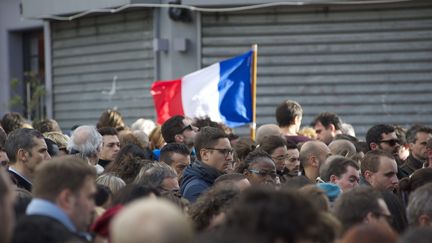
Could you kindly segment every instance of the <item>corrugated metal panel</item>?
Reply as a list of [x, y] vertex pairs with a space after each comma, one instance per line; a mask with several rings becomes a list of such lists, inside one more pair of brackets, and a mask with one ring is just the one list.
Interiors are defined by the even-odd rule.
[[[403, 4], [344, 6], [283, 7], [247, 12], [208, 14], [202, 14], [202, 65], [206, 66], [225, 58], [239, 54], [247, 50], [250, 44], [259, 44], [257, 103], [257, 124], [274, 123], [275, 106], [285, 99], [297, 100], [304, 109], [303, 125], [308, 125], [316, 114], [325, 111], [337, 112], [344, 121], [350, 123], [354, 126], [359, 137], [363, 137], [369, 127], [378, 123], [397, 123], [405, 126], [416, 123], [432, 124], [432, 1], [414, 1]], [[240, 129], [240, 133], [246, 133], [246, 129]]]
[[[95, 124], [102, 111], [107, 108], [117, 107], [129, 124], [139, 117], [154, 118], [153, 103], [149, 92], [150, 86], [153, 81], [154, 57], [152, 48], [153, 30], [151, 11], [142, 10], [117, 14], [87, 17], [69, 22], [56, 22], [52, 23], [53, 55], [53, 82], [54, 104], [54, 118], [61, 124], [62, 128], [68, 129], [75, 124]], [[112, 96], [105, 94], [111, 89], [114, 76], [117, 76], [116, 91]]]

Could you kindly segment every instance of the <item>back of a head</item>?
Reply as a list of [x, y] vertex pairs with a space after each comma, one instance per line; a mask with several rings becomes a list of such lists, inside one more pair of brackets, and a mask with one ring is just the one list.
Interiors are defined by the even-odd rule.
[[213, 146], [218, 142], [219, 139], [224, 138], [228, 138], [228, 135], [222, 130], [218, 128], [210, 127], [206, 126], [208, 127], [204, 127], [196, 134], [194, 142], [197, 158], [199, 160], [201, 160], [201, 156], [200, 153], [201, 149], [214, 147]]
[[344, 193], [336, 200], [334, 208], [334, 213], [336, 217], [340, 220], [344, 228], [343, 231], [346, 231], [355, 225], [363, 222], [364, 218], [366, 217], [369, 212], [376, 213], [380, 212], [380, 206], [378, 201], [381, 197], [379, 193], [371, 188], [367, 187], [358, 187]]
[[156, 125], [152, 120], [148, 119], [138, 118], [131, 126], [131, 130], [134, 131], [140, 130], [141, 131], [145, 132], [146, 135], [149, 136], [151, 132], [156, 126]]
[[69, 137], [65, 135], [60, 132], [55, 132], [56, 131], [52, 132], [48, 132], [43, 134], [45, 138], [51, 139], [53, 141], [58, 145], [59, 149], [64, 149], [66, 150], [68, 142], [70, 139]]
[[173, 178], [173, 179], [177, 179], [177, 175], [173, 168], [172, 168], [166, 164], [162, 163], [154, 163], [153, 162], [154, 166], [144, 171], [141, 170], [139, 174], [137, 176], [134, 181], [134, 183], [159, 190], [160, 191], [164, 191], [163, 184], [164, 179]]
[[386, 227], [379, 225], [373, 225], [363, 224], [354, 227], [347, 232], [342, 239], [340, 243], [396, 243], [397, 239], [397, 235]]
[[250, 138], [248, 137], [241, 137], [233, 146], [237, 160], [240, 162], [244, 161], [248, 154], [254, 150], [255, 150], [256, 146], [255, 142]]
[[148, 199], [144, 199], [132, 203], [124, 208], [114, 219], [110, 228], [112, 243], [187, 243], [191, 241], [193, 237], [193, 232], [192, 227], [186, 216], [182, 214], [181, 210], [172, 204], [164, 200]]
[[300, 118], [303, 114], [303, 112], [302, 108], [298, 102], [290, 100], [287, 100], [281, 103], [280, 103], [276, 109], [276, 118], [277, 122], [280, 127], [285, 127], [294, 124], [294, 120], [296, 116]]
[[264, 124], [259, 127], [256, 132], [256, 143], [258, 144], [262, 143], [263, 138], [267, 136], [280, 136], [281, 134], [280, 127], [274, 124]]
[[102, 142], [102, 135], [98, 132], [94, 126], [82, 125], [84, 126], [80, 126], [74, 130], [68, 143], [68, 150], [72, 153], [79, 153], [83, 157], [89, 157], [97, 155], [97, 153]]
[[399, 239], [398, 243], [430, 243], [430, 242], [432, 238], [432, 228], [428, 227], [415, 227], [417, 228], [412, 228], [404, 232], [404, 233]]
[[125, 123], [122, 116], [118, 111], [110, 109], [103, 111], [100, 116], [96, 126], [98, 129], [104, 127], [113, 127], [118, 131], [124, 130], [126, 127]]
[[[416, 226], [430, 226], [432, 223], [432, 203], [431, 205], [432, 199], [432, 183], [428, 183], [420, 187], [410, 194], [407, 209], [407, 217], [409, 225]], [[423, 216], [427, 216], [428, 220], [421, 220]]]
[[312, 140], [313, 141], [308, 141], [303, 144], [300, 150], [299, 155], [299, 159], [302, 166], [304, 167], [308, 166], [307, 161], [308, 163], [308, 158], [313, 155], [314, 156], [319, 156], [320, 153], [323, 148], [328, 147], [324, 143], [320, 141], [316, 141]]
[[14, 130], [20, 128], [22, 128], [26, 121], [25, 120], [19, 113], [13, 112], [9, 112], [4, 115], [1, 121], [1, 125], [6, 133], [8, 134]]
[[168, 143], [172, 143], [175, 142], [175, 135], [176, 135], [183, 129], [184, 125], [183, 120], [186, 118], [183, 116], [177, 115], [170, 118], [162, 124], [161, 131], [163, 139]]
[[12, 235], [12, 231], [14, 226], [14, 220], [12, 212], [13, 210], [11, 200], [13, 196], [12, 192], [13, 188], [10, 178], [5, 170], [0, 166], [0, 222], [2, 222], [2, 226], [0, 228], [0, 242], [9, 242]]
[[373, 143], [379, 144], [382, 138], [382, 133], [387, 133], [385, 134], [391, 133], [395, 131], [393, 127], [393, 126], [386, 124], [377, 124], [379, 125], [375, 125], [370, 128], [369, 129], [366, 134], [366, 142], [370, 150], [370, 144]]
[[87, 162], [75, 156], [60, 156], [52, 159], [41, 164], [37, 169], [35, 175], [32, 192], [34, 197], [48, 200], [54, 202], [56, 198], [63, 189], [68, 189], [75, 193], [77, 193], [84, 184], [87, 179], [96, 179], [96, 170], [91, 166], [89, 166]]
[[122, 188], [126, 186], [126, 184], [121, 178], [114, 175], [115, 174], [108, 173], [106, 173], [101, 175], [96, 179], [96, 183], [102, 185], [106, 186], [110, 189], [113, 194], [115, 194]]
[[286, 140], [280, 136], [267, 136], [265, 137], [264, 137], [259, 145], [259, 148], [263, 150], [269, 154], [271, 154], [275, 151], [274, 150], [280, 147], [286, 147]]
[[399, 183], [399, 188], [400, 190], [408, 193], [409, 194], [414, 191], [418, 188], [428, 183], [432, 183], [432, 168], [424, 168], [414, 171], [414, 173], [409, 177], [403, 178]]
[[337, 140], [335, 140], [331, 142], [328, 146], [330, 150], [333, 155], [340, 155], [348, 158], [353, 159], [356, 157], [357, 153], [355, 145], [351, 142], [347, 140], [341, 139]]
[[325, 127], [327, 128], [330, 125], [334, 125], [335, 129], [337, 130], [341, 130], [342, 126], [342, 122], [340, 118], [338, 117], [336, 113], [328, 112], [324, 112], [317, 115], [312, 122], [311, 125], [314, 126], [319, 122]]
[[9, 134], [6, 140], [5, 145], [5, 149], [11, 163], [12, 163], [16, 162], [17, 158], [16, 159], [16, 154], [19, 149], [23, 149], [29, 151], [34, 145], [35, 147], [35, 142], [32, 140], [35, 138], [42, 139], [44, 138], [42, 134], [38, 131], [34, 129], [24, 128], [18, 128], [20, 129], [16, 129]]
[[44, 120], [34, 121], [33, 124], [34, 129], [35, 129], [42, 133], [51, 132], [61, 132], [61, 130], [58, 123], [53, 119], [42, 119]]
[[256, 187], [248, 189], [241, 194], [239, 199], [227, 215], [226, 222], [226, 227], [232, 229], [236, 229], [246, 233], [253, 233], [259, 230], [260, 234], [271, 240], [268, 242], [275, 242], [277, 238], [281, 242], [296, 242], [301, 239], [306, 240], [317, 240], [316, 231], [319, 220], [319, 214], [317, 210], [308, 199], [304, 198], [300, 193], [287, 190], [271, 190], [267, 188]]

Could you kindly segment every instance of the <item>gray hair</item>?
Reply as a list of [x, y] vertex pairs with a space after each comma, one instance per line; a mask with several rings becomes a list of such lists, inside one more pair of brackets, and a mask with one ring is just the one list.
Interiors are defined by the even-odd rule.
[[142, 168], [140, 172], [135, 179], [134, 183], [141, 185], [147, 186], [151, 188], [156, 188], [154, 189], [160, 190], [162, 185], [163, 180], [167, 178], [177, 178], [177, 175], [175, 171], [169, 166], [164, 163], [156, 162], [155, 162], [151, 168], [147, 168], [147, 169]]
[[418, 220], [420, 216], [425, 214], [432, 218], [432, 203], [430, 203], [432, 200], [432, 183], [428, 183], [415, 190], [409, 197], [409, 202], [407, 208], [407, 218], [410, 225], [418, 225]]
[[96, 130], [95, 126], [84, 125], [79, 127], [74, 130], [68, 143], [67, 148], [72, 153], [76, 153], [80, 155], [84, 159], [99, 155], [98, 154], [99, 150], [102, 143], [102, 135]]
[[116, 175], [109, 173], [108, 173], [100, 175], [96, 180], [96, 183], [102, 185], [104, 185], [110, 188], [112, 193], [114, 194], [122, 188], [126, 186], [126, 184], [121, 178], [116, 176]]

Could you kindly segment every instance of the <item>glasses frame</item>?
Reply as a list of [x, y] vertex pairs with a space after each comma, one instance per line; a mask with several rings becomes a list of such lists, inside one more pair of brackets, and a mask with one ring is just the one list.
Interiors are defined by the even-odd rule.
[[177, 134], [180, 134], [187, 130], [189, 130], [193, 131], [194, 130], [192, 125], [190, 124], [186, 126], [181, 129]]
[[386, 143], [390, 146], [392, 147], [396, 145], [397, 144], [401, 145], [400, 144], [400, 140], [398, 139], [391, 139], [387, 140], [380, 140], [379, 143]]
[[265, 175], [261, 172], [263, 172], [262, 170], [252, 169], [248, 169], [248, 171], [253, 173], [257, 175], [265, 178], [266, 177], [269, 175], [272, 179], [276, 179], [277, 175], [276, 171], [274, 171], [274, 173], [269, 171], [265, 171]]
[[226, 159], [229, 155], [233, 156], [234, 154], [234, 150], [232, 149], [226, 149], [210, 148], [205, 148], [205, 149], [218, 151], [220, 153], [224, 155]]

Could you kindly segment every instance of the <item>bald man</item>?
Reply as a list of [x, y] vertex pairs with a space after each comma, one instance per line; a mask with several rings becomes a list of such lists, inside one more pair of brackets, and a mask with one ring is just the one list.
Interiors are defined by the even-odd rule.
[[331, 155], [330, 149], [328, 148], [326, 144], [320, 141], [309, 141], [304, 143], [300, 150], [299, 159], [304, 171], [303, 175], [312, 182], [315, 183], [318, 176], [319, 176], [319, 172], [320, 168], [324, 163], [327, 157]]

